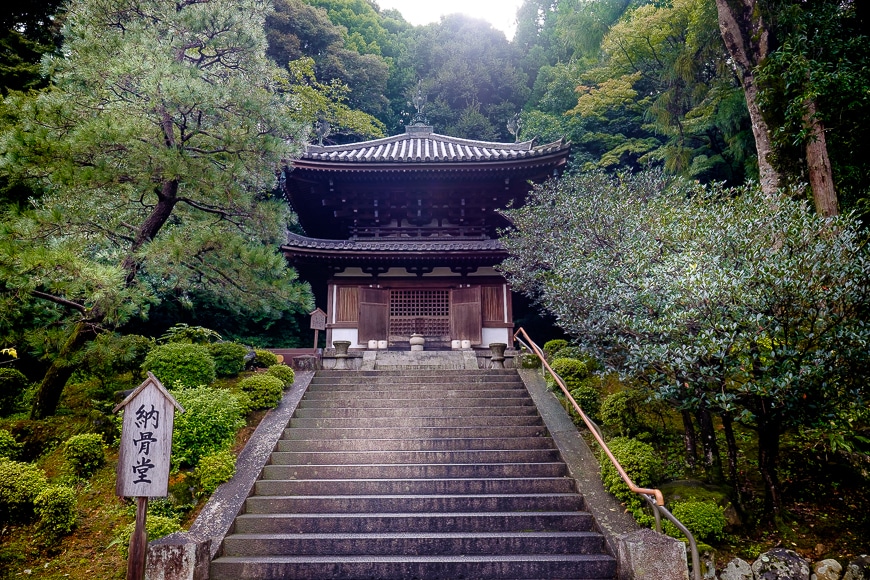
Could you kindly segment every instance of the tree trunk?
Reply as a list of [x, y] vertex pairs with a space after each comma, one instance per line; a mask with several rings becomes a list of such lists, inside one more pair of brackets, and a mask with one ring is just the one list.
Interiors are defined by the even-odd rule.
[[722, 481], [722, 470], [721, 459], [714, 429], [711, 412], [706, 407], [702, 406], [696, 411], [704, 454], [704, 467], [706, 472], [707, 478], [710, 482], [717, 483]]
[[693, 422], [692, 421], [691, 413], [687, 410], [682, 410], [681, 413], [684, 429], [684, 440], [686, 451], [686, 461], [692, 471], [697, 470], [697, 440]]
[[738, 482], [738, 471], [737, 467], [738, 449], [733, 429], [733, 419], [730, 413], [724, 412], [721, 415], [726, 442], [726, 451], [728, 463], [728, 479], [735, 489], [739, 489]]
[[758, 90], [753, 71], [769, 53], [768, 41], [769, 31], [761, 16], [760, 8], [757, 4], [757, 0], [716, 0], [720, 31], [725, 44], [744, 92], [757, 151], [760, 183], [763, 191], [771, 195], [777, 191], [780, 181], [779, 173], [772, 164], [772, 143], [770, 129], [762, 114], [758, 104]]
[[83, 321], [76, 324], [60, 351], [45, 374], [32, 404], [30, 419], [42, 419], [52, 415], [56, 412], [63, 390], [68, 380], [76, 368], [73, 358], [85, 345], [96, 337], [96, 327], [88, 321]]
[[780, 441], [781, 421], [770, 418], [764, 412], [758, 416], [758, 458], [759, 470], [765, 485], [765, 499], [764, 510], [766, 515], [775, 521], [778, 520], [781, 508], [780, 487], [777, 472], [777, 465]]
[[837, 194], [834, 187], [831, 163], [827, 151], [824, 125], [818, 117], [815, 100], [809, 99], [806, 104], [804, 119], [805, 126], [809, 131], [809, 137], [806, 146], [806, 155], [809, 178], [816, 210], [819, 215], [830, 217], [838, 214]]
[[[97, 332], [105, 317], [105, 311], [97, 302], [88, 315], [88, 319], [77, 324], [58, 355], [47, 370], [40, 385], [31, 409], [31, 419], [40, 419], [53, 415], [56, 411], [65, 385], [75, 369], [74, 356], [97, 336]], [[141, 260], [137, 254], [138, 250], [146, 243], [154, 238], [169, 218], [177, 202], [178, 180], [172, 180], [163, 184], [156, 204], [149, 215], [139, 228], [137, 235], [122, 264], [123, 269], [127, 271], [125, 283], [129, 288], [134, 282], [141, 265]]]

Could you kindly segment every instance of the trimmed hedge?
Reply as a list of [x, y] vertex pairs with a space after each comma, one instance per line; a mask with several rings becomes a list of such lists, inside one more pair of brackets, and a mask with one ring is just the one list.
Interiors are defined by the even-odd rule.
[[217, 488], [221, 484], [231, 479], [235, 473], [236, 469], [236, 457], [228, 450], [221, 450], [205, 456], [201, 458], [194, 473], [195, 478], [199, 483], [200, 487], [205, 494], [212, 494]]
[[280, 364], [276, 364], [267, 368], [266, 374], [276, 377], [284, 382], [285, 387], [291, 385], [295, 379], [295, 373], [293, 369], [287, 366]]
[[253, 363], [255, 367], [262, 368], [267, 368], [272, 366], [278, 364], [278, 359], [276, 355], [270, 351], [263, 349], [255, 349], [255, 357]]
[[240, 389], [248, 394], [251, 400], [251, 409], [253, 410], [273, 408], [279, 403], [283, 395], [284, 383], [280, 378], [266, 374], [257, 374], [241, 380], [238, 385]]
[[105, 447], [103, 436], [97, 433], [91, 433], [72, 436], [64, 443], [63, 452], [64, 457], [76, 475], [85, 478], [89, 477], [101, 466], [105, 463]]
[[17, 458], [24, 444], [19, 443], [9, 431], [4, 429], [0, 429], [0, 458], [13, 459], [13, 460]]
[[[625, 437], [617, 437], [608, 441], [608, 446], [619, 463], [638, 487], [649, 487], [656, 482], [662, 470], [662, 464], [653, 447], [645, 442]], [[650, 523], [650, 517], [643, 512], [644, 502], [637, 494], [632, 492], [624, 482], [617, 471], [603, 451], [599, 451], [599, 458], [601, 465], [601, 476], [604, 488], [622, 502], [639, 523], [646, 524]]]
[[[697, 541], [706, 542], [720, 540], [724, 538], [726, 522], [723, 508], [714, 502], [708, 501], [688, 501], [674, 503], [671, 510], [672, 514], [690, 530]], [[682, 538], [683, 534], [669, 521], [665, 520], [663, 524], [663, 532], [676, 538]]]
[[34, 502], [37, 497], [48, 485], [46, 476], [43, 470], [32, 464], [4, 459], [0, 459], [0, 516], [9, 521], [27, 521], [33, 514]]
[[226, 377], [238, 375], [245, 367], [245, 360], [246, 356], [249, 352], [249, 348], [242, 344], [231, 342], [210, 343], [207, 347], [208, 351], [214, 360], [216, 375], [220, 377]]
[[205, 346], [197, 344], [181, 343], [168, 343], [156, 347], [149, 352], [143, 364], [143, 369], [152, 372], [165, 386], [171, 386], [178, 382], [187, 387], [211, 384], [216, 377], [214, 360]]
[[176, 467], [197, 465], [202, 457], [228, 447], [234, 441], [236, 433], [244, 424], [243, 415], [246, 411], [235, 394], [227, 390], [199, 386], [171, 391], [173, 395], [186, 412], [175, 414], [173, 437], [172, 462]]
[[68, 486], [52, 485], [45, 488], [34, 500], [35, 511], [39, 519], [39, 529], [48, 539], [57, 539], [70, 533], [76, 526], [77, 521], [76, 502], [76, 493], [74, 489]]

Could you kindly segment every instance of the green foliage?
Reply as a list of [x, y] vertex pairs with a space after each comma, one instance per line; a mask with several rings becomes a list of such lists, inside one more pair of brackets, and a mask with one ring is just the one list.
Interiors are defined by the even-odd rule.
[[518, 355], [517, 359], [519, 363], [518, 367], [527, 369], [532, 368], [541, 368], [542, 364], [540, 358], [535, 354], [530, 352], [524, 351]]
[[565, 348], [569, 345], [568, 341], [563, 339], [554, 339], [546, 342], [543, 347], [543, 351], [546, 359], [549, 361], [553, 360], [555, 353]]
[[215, 370], [216, 376], [221, 377], [235, 376], [245, 369], [245, 359], [249, 352], [248, 347], [239, 343], [227, 342], [219, 342], [207, 345], [208, 351], [215, 363]]
[[[662, 470], [661, 462], [651, 445], [637, 440], [625, 437], [618, 437], [608, 441], [608, 446], [617, 460], [635, 484], [639, 487], [649, 487], [656, 482]], [[649, 518], [643, 510], [645, 504], [644, 500], [630, 490], [603, 451], [598, 454], [601, 465], [601, 478], [606, 490], [620, 500], [640, 523], [649, 523]]]
[[646, 430], [646, 426], [642, 419], [644, 413], [643, 408], [647, 398], [639, 391], [634, 389], [625, 389], [613, 393], [606, 397], [601, 405], [599, 416], [604, 426], [617, 432], [620, 436], [633, 437]]
[[73, 435], [64, 443], [63, 450], [64, 457], [76, 475], [85, 478], [89, 477], [101, 466], [105, 463], [105, 447], [102, 435], [97, 433]]
[[120, 335], [112, 333], [106, 333], [100, 335], [86, 348], [82, 362], [84, 368], [99, 379], [103, 384], [107, 384], [117, 375], [131, 371], [136, 379], [141, 374], [144, 361], [148, 353], [154, 346], [153, 339], [138, 335]]
[[24, 444], [19, 443], [9, 431], [5, 429], [0, 429], [0, 459], [9, 459], [13, 460], [17, 458]]
[[192, 326], [185, 323], [177, 323], [168, 329], [158, 340], [161, 344], [172, 343], [203, 344], [210, 344], [222, 340], [221, 335], [215, 331], [205, 327], [199, 326]]
[[284, 382], [279, 378], [265, 374], [257, 374], [243, 379], [238, 383], [238, 387], [249, 395], [251, 402], [251, 408], [255, 410], [273, 408], [279, 403], [283, 394]]
[[[177, 518], [157, 515], [149, 515], [146, 519], [146, 528], [148, 540], [152, 541], [182, 530], [180, 523]], [[117, 545], [124, 558], [128, 558], [130, 540], [135, 530], [135, 522], [132, 522], [123, 528], [112, 543]]]
[[194, 475], [203, 493], [209, 495], [213, 493], [219, 485], [231, 479], [235, 473], [236, 468], [235, 464], [236, 458], [229, 450], [220, 450], [202, 457], [198, 463]]
[[25, 521], [32, 516], [35, 498], [48, 486], [46, 475], [43, 470], [32, 464], [19, 462], [0, 458], [0, 514], [9, 521]]
[[205, 346], [196, 344], [182, 343], [169, 343], [163, 345], [159, 345], [149, 352], [143, 364], [143, 369], [152, 372], [164, 385], [170, 385], [179, 382], [185, 386], [207, 385], [213, 382], [216, 377], [214, 360]]
[[268, 367], [266, 374], [277, 377], [284, 383], [285, 387], [293, 383], [295, 379], [295, 373], [293, 369], [285, 365], [279, 364]]
[[583, 361], [571, 358], [557, 358], [551, 361], [550, 365], [554, 372], [561, 377], [569, 391], [581, 387], [583, 380], [589, 376], [588, 367]]
[[[704, 542], [721, 540], [724, 536], [726, 521], [723, 508], [714, 502], [692, 501], [674, 503], [670, 512], [692, 533], [696, 540]], [[682, 533], [669, 521], [665, 520], [663, 524], [663, 532], [676, 538], [683, 537]]]
[[66, 486], [50, 485], [43, 490], [34, 500], [35, 513], [39, 519], [39, 531], [50, 540], [56, 540], [65, 535], [69, 534], [76, 526], [77, 518], [75, 489]]
[[225, 448], [233, 442], [236, 432], [244, 425], [243, 410], [238, 397], [227, 390], [199, 386], [172, 391], [173, 395], [186, 412], [176, 414], [173, 435], [172, 464], [176, 467], [191, 467], [197, 465], [201, 457]]
[[13, 413], [17, 410], [20, 399], [29, 382], [25, 376], [18, 370], [4, 367], [0, 367], [0, 416], [5, 416]]
[[278, 357], [273, 353], [264, 349], [255, 349], [254, 367], [263, 368], [267, 368], [272, 366], [278, 364]]
[[601, 395], [598, 389], [595, 385], [593, 381], [583, 381], [581, 385], [569, 391], [571, 395], [588, 417], [596, 421], [599, 416], [599, 410], [601, 406]]

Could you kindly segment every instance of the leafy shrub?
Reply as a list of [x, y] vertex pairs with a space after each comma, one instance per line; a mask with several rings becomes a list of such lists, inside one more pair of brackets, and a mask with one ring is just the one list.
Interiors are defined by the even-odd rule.
[[229, 450], [221, 450], [202, 457], [197, 466], [194, 475], [204, 493], [209, 495], [213, 493], [219, 485], [231, 479], [235, 473], [236, 468], [235, 464], [236, 458]]
[[[724, 536], [726, 521], [723, 508], [714, 502], [708, 501], [687, 501], [675, 503], [671, 511], [673, 515], [689, 529], [698, 541], [721, 540]], [[664, 532], [676, 538], [682, 538], [682, 534], [670, 521], [664, 520], [663, 525]]]
[[604, 426], [614, 429], [622, 436], [633, 436], [644, 430], [644, 425], [640, 418], [645, 397], [638, 391], [631, 389], [626, 389], [613, 393], [606, 397], [602, 403], [600, 411], [600, 418]]
[[240, 373], [245, 368], [245, 358], [249, 351], [248, 347], [238, 343], [230, 342], [220, 342], [207, 345], [208, 352], [214, 360], [216, 376], [225, 377], [234, 376]]
[[238, 398], [230, 391], [202, 386], [171, 391], [173, 395], [186, 412], [175, 414], [173, 437], [172, 462], [176, 467], [196, 465], [202, 457], [231, 445], [237, 431], [244, 425], [243, 410]]
[[164, 385], [171, 385], [177, 381], [188, 387], [211, 384], [215, 379], [215, 362], [204, 345], [181, 343], [169, 343], [155, 347], [149, 352], [143, 365], [144, 370], [152, 372]]
[[597, 420], [601, 403], [601, 396], [597, 388], [587, 383], [585, 383], [578, 387], [569, 391], [571, 395], [590, 419]]
[[34, 502], [35, 511], [39, 519], [39, 527], [41, 532], [50, 539], [55, 539], [70, 533], [75, 528], [77, 519], [76, 506], [76, 491], [71, 487], [56, 485], [52, 485], [45, 488], [36, 498]]
[[[649, 487], [656, 482], [662, 469], [661, 462], [651, 445], [637, 440], [625, 437], [616, 437], [608, 442], [608, 446], [617, 460], [635, 484], [639, 487]], [[601, 465], [601, 477], [605, 489], [626, 505], [628, 509], [641, 524], [649, 523], [649, 518], [643, 511], [643, 500], [636, 494], [630, 491], [607, 456], [601, 451], [599, 457]]]
[[120, 335], [107, 333], [100, 335], [90, 343], [83, 357], [83, 367], [105, 384], [119, 374], [132, 372], [136, 378], [141, 374], [143, 364], [147, 355], [155, 344], [153, 339], [139, 335]]
[[28, 380], [20, 371], [10, 368], [0, 368], [0, 416], [6, 416], [18, 411], [19, 402], [22, 394], [28, 385]]
[[222, 340], [221, 335], [215, 331], [201, 326], [191, 326], [185, 323], [178, 323], [168, 329], [158, 340], [161, 344], [174, 343], [199, 344], [206, 344]]
[[73, 435], [65, 443], [63, 449], [64, 457], [76, 475], [85, 478], [90, 477], [101, 466], [105, 463], [105, 454], [103, 435], [96, 433]]
[[9, 431], [4, 429], [0, 429], [0, 458], [12, 459], [16, 459], [21, 450], [23, 445], [19, 443]]
[[553, 360], [555, 353], [563, 349], [569, 345], [568, 341], [563, 339], [556, 339], [545, 342], [543, 349], [545, 357], [548, 361]]
[[252, 409], [265, 409], [275, 407], [281, 399], [283, 394], [284, 384], [282, 380], [274, 376], [263, 374], [258, 374], [243, 379], [239, 382], [238, 387], [250, 396]]
[[35, 498], [47, 487], [47, 479], [43, 470], [32, 464], [3, 459], [0, 459], [0, 516], [5, 516], [11, 521], [24, 521], [32, 515]]
[[287, 386], [293, 383], [295, 379], [295, 373], [293, 369], [285, 365], [279, 364], [268, 367], [266, 374], [278, 378]]
[[515, 359], [518, 363], [519, 368], [527, 368], [525, 369], [539, 368], [542, 366], [541, 362], [537, 355], [533, 353], [529, 352], [523, 352], [518, 355], [517, 359]]
[[[146, 527], [148, 542], [155, 540], [181, 530], [181, 526], [177, 518], [155, 515], [149, 515], [146, 519]], [[135, 522], [132, 522], [123, 528], [111, 545], [117, 544], [124, 558], [128, 558], [130, 540], [135, 530]]]
[[[589, 376], [588, 367], [584, 362], [576, 359], [564, 358], [556, 358], [550, 364], [551, 368], [561, 377], [569, 391], [583, 386], [583, 380]], [[551, 387], [555, 387], [555, 382], [552, 378], [548, 376], [548, 383]]]
[[267, 368], [272, 366], [278, 364], [278, 357], [273, 353], [264, 349], [255, 349], [255, 357], [253, 362], [255, 367], [262, 368]]

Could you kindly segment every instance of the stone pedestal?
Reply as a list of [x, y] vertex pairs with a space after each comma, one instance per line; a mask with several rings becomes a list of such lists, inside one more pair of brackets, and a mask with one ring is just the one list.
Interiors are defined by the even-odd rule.
[[335, 357], [336, 361], [334, 369], [338, 370], [347, 370], [348, 366], [347, 365], [348, 352], [351, 342], [349, 341], [334, 341], [333, 344], [335, 348]]
[[492, 353], [491, 360], [491, 369], [504, 369], [505, 367], [504, 363], [505, 359], [504, 353], [507, 347], [507, 343], [490, 343], [489, 347]]
[[424, 349], [425, 339], [421, 334], [415, 333], [411, 335], [410, 340], [409, 339], [411, 351], [421, 351]]

